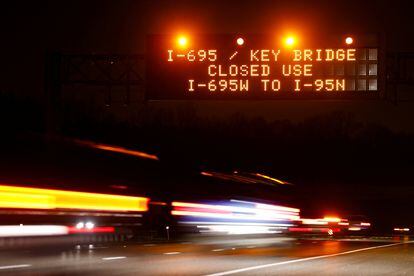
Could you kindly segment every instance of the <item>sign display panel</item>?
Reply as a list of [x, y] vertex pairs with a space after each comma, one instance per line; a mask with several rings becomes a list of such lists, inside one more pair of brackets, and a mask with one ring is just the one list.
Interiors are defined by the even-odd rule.
[[189, 100], [198, 99], [271, 99], [298, 98], [331, 98], [367, 96], [377, 96], [380, 86], [379, 49], [375, 43], [355, 43], [352, 37], [341, 37], [324, 43], [307, 45], [296, 45], [296, 38], [288, 37], [278, 43], [266, 36], [252, 36], [216, 35], [191, 37], [183, 36], [160, 36], [148, 36], [147, 45], [147, 65], [146, 75], [147, 98], [156, 100], [171, 99]]

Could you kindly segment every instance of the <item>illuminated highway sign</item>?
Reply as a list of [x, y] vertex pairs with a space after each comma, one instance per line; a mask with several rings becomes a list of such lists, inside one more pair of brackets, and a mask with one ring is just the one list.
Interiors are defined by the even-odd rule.
[[245, 35], [166, 36], [149, 36], [147, 42], [147, 67], [146, 74], [147, 98], [151, 100], [176, 99], [273, 99], [296, 98], [321, 98], [376, 97], [381, 86], [380, 53], [377, 40], [346, 36], [338, 36], [322, 42], [302, 45], [295, 36], [287, 36], [278, 40], [269, 36]]

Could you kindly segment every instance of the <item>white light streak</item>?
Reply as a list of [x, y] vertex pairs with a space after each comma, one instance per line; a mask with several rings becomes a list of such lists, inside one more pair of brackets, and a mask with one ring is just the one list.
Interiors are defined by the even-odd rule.
[[67, 235], [69, 232], [68, 227], [64, 226], [56, 225], [4, 225], [0, 227], [0, 237], [11, 237], [34, 236], [46, 236], [63, 235]]
[[116, 260], [128, 258], [125, 256], [116, 256], [114, 257], [105, 257], [101, 259], [106, 261], [107, 260]]
[[163, 254], [167, 255], [176, 255], [182, 253], [180, 252], [167, 252]]
[[23, 268], [33, 266], [30, 264], [21, 264], [17, 265], [12, 265], [4, 266], [0, 266], [0, 270], [14, 269], [19, 268]]

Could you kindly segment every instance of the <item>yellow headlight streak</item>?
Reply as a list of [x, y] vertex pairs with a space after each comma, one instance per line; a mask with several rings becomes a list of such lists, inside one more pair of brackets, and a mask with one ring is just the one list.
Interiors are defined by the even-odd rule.
[[284, 184], [289, 184], [291, 183], [287, 182], [271, 177], [263, 174], [257, 173], [256, 172], [256, 176], [266, 179], [276, 182], [280, 184], [286, 185]]
[[324, 217], [323, 220], [329, 222], [340, 222], [341, 220], [340, 218], [336, 217]]
[[16, 186], [0, 185], [0, 208], [13, 208], [36, 209], [75, 209], [90, 210], [113, 211], [131, 211], [142, 212], [148, 210], [148, 203], [149, 199], [144, 197], [138, 197], [117, 195], [93, 193], [69, 191], [47, 189], [23, 187]]

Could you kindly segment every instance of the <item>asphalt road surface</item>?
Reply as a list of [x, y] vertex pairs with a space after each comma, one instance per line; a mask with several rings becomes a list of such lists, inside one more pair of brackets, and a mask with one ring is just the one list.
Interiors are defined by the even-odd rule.
[[414, 275], [414, 243], [407, 238], [374, 237], [368, 238], [353, 238], [331, 239], [316, 238], [300, 239], [283, 238], [261, 239], [237, 239], [216, 241], [209, 239], [201, 241], [191, 241], [171, 243], [141, 244], [130, 242], [122, 244], [96, 244], [76, 246], [60, 246], [14, 250], [0, 250], [0, 273], [12, 275]]

